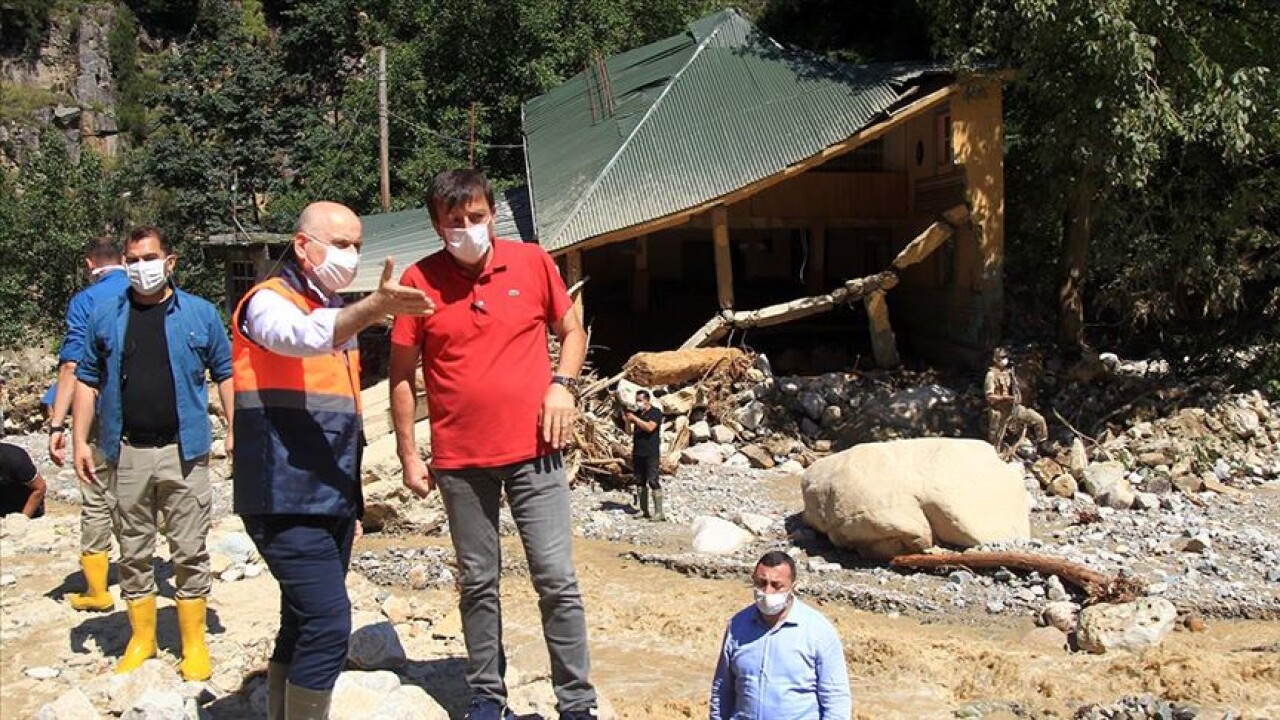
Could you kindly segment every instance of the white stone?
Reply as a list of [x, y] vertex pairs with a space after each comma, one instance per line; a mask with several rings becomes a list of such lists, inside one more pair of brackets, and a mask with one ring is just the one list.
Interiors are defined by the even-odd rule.
[[735, 452], [726, 459], [723, 464], [726, 467], [738, 469], [746, 469], [751, 467], [751, 461], [747, 456], [739, 452]]
[[738, 515], [738, 523], [745, 528], [757, 536], [765, 536], [769, 534], [773, 525], [773, 519], [767, 516], [755, 513], [747, 512], [743, 512]]
[[776, 466], [775, 470], [787, 474], [800, 474], [804, 472], [804, 466], [796, 460], [789, 459]]
[[700, 516], [692, 522], [692, 547], [697, 552], [719, 555], [730, 555], [745, 545], [753, 541], [754, 536], [744, 529], [733, 523], [723, 519], [709, 516]]
[[152, 690], [147, 692], [121, 715], [121, 720], [198, 720], [199, 716], [194, 700], [186, 700], [179, 692], [172, 690]]
[[263, 572], [264, 568], [261, 564], [254, 563], [243, 565], [242, 572], [244, 578], [254, 578], [258, 576]]
[[652, 400], [653, 404], [659, 408], [666, 417], [687, 415], [704, 402], [698, 386], [694, 385]]
[[73, 688], [59, 696], [54, 702], [43, 705], [36, 713], [35, 720], [101, 720], [102, 717], [84, 691], [78, 688]]
[[1080, 486], [1083, 491], [1097, 499], [1103, 492], [1119, 482], [1125, 479], [1128, 474], [1123, 464], [1115, 461], [1104, 462], [1091, 464], [1086, 467]]
[[1078, 481], [1083, 479], [1085, 471], [1088, 465], [1088, 456], [1082, 440], [1078, 437], [1073, 439], [1069, 453], [1069, 459], [1068, 468], [1073, 477]]
[[1074, 603], [1067, 601], [1055, 601], [1047, 604], [1040, 613], [1040, 619], [1043, 625], [1053, 627], [1065, 633], [1070, 633], [1075, 631], [1078, 619], [1079, 607]]
[[804, 519], [808, 525], [826, 534], [835, 546], [855, 549], [868, 558], [883, 559], [923, 551], [938, 542], [960, 547], [1030, 538], [1030, 525], [1027, 495], [1019, 468], [1001, 461], [992, 445], [980, 440], [924, 438], [860, 445], [822, 459], [810, 466], [803, 475]]
[[21, 538], [24, 534], [27, 528], [30, 523], [30, 519], [24, 514], [20, 512], [15, 512], [4, 516], [3, 520], [0, 524], [0, 537], [6, 537]]
[[368, 670], [396, 668], [404, 664], [407, 658], [404, 648], [394, 627], [388, 622], [378, 622], [356, 629], [350, 637], [348, 659], [349, 663], [356, 668]]
[[1095, 494], [1095, 499], [1099, 505], [1117, 510], [1127, 510], [1132, 507], [1136, 499], [1134, 490], [1127, 478], [1119, 478]]
[[681, 461], [686, 464], [702, 464], [717, 465], [722, 464], [724, 460], [721, 449], [718, 444], [707, 442], [684, 449], [681, 453]]
[[711, 429], [709, 424], [706, 420], [701, 420], [690, 424], [689, 429], [691, 442], [695, 444], [707, 442], [711, 439]]
[[257, 549], [252, 539], [244, 532], [233, 531], [224, 533], [210, 540], [208, 548], [211, 553], [219, 553], [227, 557], [234, 563], [247, 563], [257, 558]]
[[0, 575], [0, 587], [12, 585], [16, 583], [17, 579], [15, 575], [11, 574]]
[[733, 429], [721, 424], [718, 424], [711, 428], [711, 438], [714, 442], [722, 444], [733, 443], [737, 436]]
[[39, 680], [49, 680], [58, 677], [61, 673], [60, 669], [44, 666], [26, 668], [23, 673], [28, 677]]
[[757, 430], [763, 422], [766, 415], [766, 408], [765, 404], [757, 400], [749, 403], [735, 410], [733, 414], [735, 420], [739, 425], [748, 430]]
[[1120, 604], [1098, 604], [1084, 609], [1080, 614], [1078, 626], [1078, 640], [1081, 648], [1092, 653], [1103, 653], [1116, 650], [1141, 650], [1159, 645], [1172, 630], [1177, 616], [1177, 611], [1174, 605], [1166, 599], [1157, 597], [1144, 597], [1130, 603]]
[[619, 379], [615, 392], [621, 406], [630, 410], [635, 410], [637, 406], [636, 394], [641, 390], [646, 388], [625, 379]]
[[244, 573], [241, 566], [237, 565], [230, 568], [225, 571], [219, 576], [222, 581], [227, 582], [234, 582], [244, 578]]
[[138, 668], [126, 674], [112, 676], [108, 682], [107, 691], [112, 712], [122, 713], [138, 705], [145, 695], [154, 692], [160, 693], [171, 692], [181, 698], [180, 691], [182, 683], [181, 678], [167, 662], [153, 657], [146, 661]]

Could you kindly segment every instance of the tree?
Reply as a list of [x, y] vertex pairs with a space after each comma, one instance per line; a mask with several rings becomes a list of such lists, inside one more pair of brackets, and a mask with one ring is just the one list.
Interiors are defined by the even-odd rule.
[[[1151, 300], [1184, 305], [1183, 312], [1220, 313], [1239, 306], [1243, 279], [1260, 277], [1249, 256], [1267, 247], [1269, 272], [1274, 274], [1277, 223], [1260, 212], [1257, 173], [1276, 178], [1274, 155], [1280, 148], [1275, 119], [1280, 97], [1272, 67], [1280, 55], [1280, 11], [1271, 5], [1240, 0], [942, 0], [933, 6], [940, 48], [961, 66], [994, 65], [1014, 71], [1006, 106], [1009, 146], [1010, 183], [1035, 183], [1036, 206], [1027, 208], [1014, 226], [1042, 242], [1060, 249], [1058, 341], [1075, 347], [1084, 343], [1086, 277], [1090, 259], [1106, 258], [1123, 279], [1106, 281], [1104, 304], [1133, 324], [1165, 313], [1151, 311]], [[1198, 196], [1181, 192], [1202, 184], [1226, 191]], [[1147, 238], [1145, 256], [1130, 253], [1135, 234]], [[1182, 237], [1182, 247], [1157, 242], [1157, 238]], [[1230, 206], [1230, 197], [1245, 201], [1248, 209]]]

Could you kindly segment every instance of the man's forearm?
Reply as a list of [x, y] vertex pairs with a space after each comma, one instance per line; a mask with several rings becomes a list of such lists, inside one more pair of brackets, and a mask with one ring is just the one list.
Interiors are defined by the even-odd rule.
[[357, 302], [343, 308], [338, 314], [334, 323], [333, 348], [339, 348], [363, 329], [380, 321], [385, 317], [386, 313], [384, 301], [377, 293], [373, 293]]
[[47, 489], [45, 481], [37, 475], [32, 485], [31, 490], [26, 503], [22, 511], [27, 517], [33, 517], [40, 507], [46, 495]]
[[392, 382], [390, 393], [390, 409], [396, 441], [397, 454], [402, 459], [416, 455], [417, 451], [415, 434], [416, 398], [412, 378], [402, 378]]
[[75, 376], [75, 370], [78, 364], [74, 361], [67, 361], [60, 365], [54, 400], [50, 413], [50, 423], [54, 426], [60, 426], [64, 424], [73, 402], [77, 380]]
[[566, 332], [564, 336], [560, 338], [561, 344], [559, 361], [556, 374], [569, 377], [579, 377], [586, 355], [587, 338], [585, 330], [577, 327]]
[[94, 389], [78, 379], [75, 386], [74, 397], [72, 405], [72, 415], [81, 419], [73, 425], [73, 436], [76, 445], [88, 443], [89, 430], [94, 414]]
[[233, 429], [234, 410], [234, 387], [232, 378], [228, 378], [218, 383], [217, 388], [226, 419], [228, 433]]

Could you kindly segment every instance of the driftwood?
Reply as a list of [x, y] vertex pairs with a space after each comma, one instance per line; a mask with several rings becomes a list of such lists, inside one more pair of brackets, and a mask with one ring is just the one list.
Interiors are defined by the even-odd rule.
[[741, 362], [746, 356], [744, 352], [736, 348], [703, 348], [661, 352], [643, 352], [633, 355], [624, 366], [623, 372], [627, 379], [645, 387], [654, 387], [664, 385], [680, 385], [704, 379], [710, 375]]
[[1091, 602], [1128, 602], [1137, 597], [1143, 589], [1142, 583], [1132, 578], [1117, 576], [1109, 576], [1079, 564], [1053, 557], [1017, 552], [975, 552], [971, 553], [945, 553], [904, 555], [893, 558], [889, 564], [895, 568], [928, 570], [961, 567], [973, 570], [988, 570], [1000, 568], [1030, 572], [1038, 572], [1042, 575], [1057, 575], [1062, 581], [1069, 583], [1085, 592]]
[[748, 311], [737, 311], [725, 310], [718, 313], [681, 346], [681, 350], [701, 347], [718, 341], [723, 338], [733, 329], [745, 329], [783, 324], [808, 316], [830, 311], [843, 303], [857, 301], [874, 292], [888, 290], [896, 286], [898, 281], [897, 275], [890, 270], [872, 275], [847, 281], [843, 286], [825, 294], [800, 298], [788, 302]]

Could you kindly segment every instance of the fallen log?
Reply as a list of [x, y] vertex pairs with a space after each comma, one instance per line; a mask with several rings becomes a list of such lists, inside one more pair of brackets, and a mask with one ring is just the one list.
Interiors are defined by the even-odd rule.
[[964, 568], [976, 571], [1003, 568], [1028, 572], [1037, 572], [1044, 576], [1053, 575], [1085, 592], [1091, 602], [1128, 602], [1140, 595], [1144, 587], [1139, 580], [1122, 576], [1109, 576], [1080, 564], [1054, 557], [1016, 552], [976, 552], [972, 553], [945, 553], [904, 555], [893, 558], [889, 563], [894, 568], [929, 570], [948, 568]]
[[794, 300], [750, 311], [738, 311], [724, 310], [718, 313], [683, 344], [681, 350], [695, 349], [720, 340], [732, 329], [747, 329], [777, 325], [829, 311], [844, 303], [857, 301], [875, 292], [888, 290], [896, 286], [898, 281], [897, 275], [891, 271], [885, 271], [876, 274], [847, 281], [843, 286], [825, 294], [798, 298]]
[[635, 354], [626, 364], [623, 371], [627, 379], [645, 387], [653, 387], [661, 385], [680, 385], [704, 378], [718, 370], [730, 366], [746, 356], [741, 350], [734, 348], [705, 348], [662, 352], [644, 352]]

